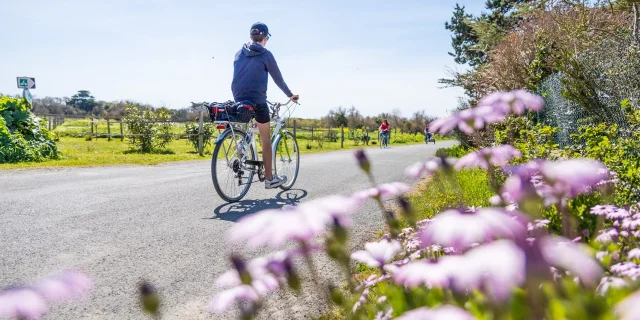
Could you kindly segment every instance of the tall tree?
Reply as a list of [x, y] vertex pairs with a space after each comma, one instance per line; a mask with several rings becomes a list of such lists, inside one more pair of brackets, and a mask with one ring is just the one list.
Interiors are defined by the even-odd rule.
[[477, 17], [467, 13], [464, 6], [457, 4], [454, 9], [453, 16], [450, 21], [445, 23], [445, 28], [452, 32], [452, 45], [454, 52], [448, 52], [454, 59], [457, 64], [468, 64], [472, 67], [476, 67], [486, 63], [488, 53], [499, 41], [505, 33], [513, 29], [522, 18], [516, 13], [519, 5], [535, 3], [540, 0], [487, 0], [484, 7], [490, 11]]
[[450, 21], [445, 23], [445, 28], [453, 33], [451, 42], [454, 52], [448, 52], [454, 59], [457, 64], [464, 64], [468, 63], [471, 66], [475, 66], [480, 65], [486, 62], [486, 58], [484, 53], [476, 51], [474, 48], [478, 43], [478, 38], [471, 25], [471, 20], [474, 18], [473, 15], [465, 13], [465, 7], [456, 3], [454, 10], [453, 16]]
[[67, 105], [77, 108], [89, 113], [95, 108], [98, 104], [93, 96], [91, 96], [90, 92], [86, 90], [79, 90], [78, 93], [72, 96], [67, 103]]

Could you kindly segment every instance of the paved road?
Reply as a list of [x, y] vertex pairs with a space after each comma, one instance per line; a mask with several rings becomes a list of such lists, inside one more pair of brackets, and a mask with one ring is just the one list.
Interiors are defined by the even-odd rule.
[[[164, 299], [164, 315], [166, 319], [204, 319], [221, 318], [203, 310], [216, 291], [212, 285], [216, 277], [229, 268], [227, 257], [232, 251], [241, 251], [248, 255], [264, 255], [268, 250], [245, 251], [225, 242], [226, 231], [241, 217], [266, 208], [274, 208], [336, 193], [345, 195], [368, 186], [367, 180], [356, 166], [352, 150], [302, 156], [300, 175], [294, 190], [283, 192], [265, 189], [255, 184], [243, 202], [231, 205], [223, 203], [216, 194], [211, 182], [209, 162], [203, 161], [147, 166], [49, 169], [0, 172], [0, 287], [31, 281], [64, 268], [82, 269], [94, 278], [96, 286], [91, 298], [77, 303], [61, 304], [52, 308], [46, 319], [146, 319], [137, 306], [136, 285], [141, 279], [148, 279], [159, 288]], [[366, 150], [373, 163], [373, 169], [380, 182], [405, 181], [402, 172], [407, 165], [432, 155], [438, 147], [450, 146], [450, 141], [436, 144], [395, 147], [385, 150], [375, 148]], [[276, 297], [265, 314], [274, 319], [312, 317], [320, 314], [323, 305], [311, 297], [295, 298], [287, 292]], [[354, 244], [359, 245], [383, 225], [379, 214], [371, 203], [355, 215]], [[331, 274], [332, 264], [320, 260], [321, 270]]]

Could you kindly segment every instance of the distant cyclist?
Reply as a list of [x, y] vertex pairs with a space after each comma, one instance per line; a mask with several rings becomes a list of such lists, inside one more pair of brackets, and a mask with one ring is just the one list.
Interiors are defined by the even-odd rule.
[[390, 130], [388, 121], [385, 119], [381, 125], [380, 124], [379, 130], [382, 136], [383, 135], [385, 138], [388, 145], [390, 134]]
[[428, 126], [426, 126], [424, 131], [425, 133], [426, 142], [429, 142], [431, 139], [432, 135], [430, 131]]
[[251, 26], [250, 37], [251, 43], [245, 44], [241, 50], [236, 54], [234, 64], [234, 74], [232, 84], [233, 97], [236, 102], [247, 100], [255, 103], [255, 119], [258, 126], [262, 144], [262, 155], [265, 171], [265, 185], [267, 189], [277, 188], [287, 181], [287, 176], [272, 175], [272, 147], [270, 139], [270, 118], [269, 109], [266, 103], [267, 95], [268, 75], [269, 73], [277, 86], [293, 101], [297, 101], [299, 96], [292, 93], [284, 81], [273, 54], [265, 48], [270, 36], [268, 28], [264, 23], [258, 22]]

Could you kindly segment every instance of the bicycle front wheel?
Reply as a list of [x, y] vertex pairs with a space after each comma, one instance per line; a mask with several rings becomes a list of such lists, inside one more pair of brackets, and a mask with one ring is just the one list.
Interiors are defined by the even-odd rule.
[[[238, 144], [245, 139], [246, 133], [235, 129], [234, 132], [228, 131], [224, 133], [224, 136], [216, 145], [213, 152], [211, 166], [211, 173], [214, 186], [216, 191], [221, 198], [228, 202], [236, 202], [242, 199], [248, 191], [252, 183], [254, 172], [245, 169], [242, 157], [238, 151]], [[244, 151], [247, 155], [247, 159], [256, 161], [257, 158], [251, 147], [245, 143]]]
[[283, 175], [287, 177], [287, 182], [279, 187], [282, 189], [287, 191], [293, 186], [297, 178], [299, 171], [300, 157], [298, 144], [294, 134], [287, 132], [279, 136], [275, 142], [274, 166], [275, 172], [279, 177]]

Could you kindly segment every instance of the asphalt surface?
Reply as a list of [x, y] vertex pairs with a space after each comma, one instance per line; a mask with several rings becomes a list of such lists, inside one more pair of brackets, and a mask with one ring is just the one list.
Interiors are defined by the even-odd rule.
[[[234, 318], [234, 313], [219, 315], [209, 313], [204, 308], [217, 291], [213, 284], [216, 278], [229, 268], [228, 256], [232, 252], [241, 252], [250, 257], [270, 253], [268, 248], [248, 251], [225, 240], [228, 229], [241, 217], [269, 208], [275, 208], [333, 194], [347, 194], [368, 187], [369, 182], [357, 166], [351, 150], [301, 156], [300, 175], [293, 189], [286, 192], [265, 189], [262, 184], [254, 184], [244, 200], [235, 204], [226, 204], [216, 195], [211, 179], [209, 161], [201, 161], [143, 166], [48, 169], [0, 171], [0, 287], [28, 283], [66, 268], [84, 271], [94, 279], [95, 287], [90, 299], [53, 305], [44, 319], [147, 319], [137, 304], [137, 284], [145, 278], [157, 287], [163, 299], [163, 319], [219, 319]], [[441, 142], [434, 145], [393, 146], [384, 150], [377, 148], [366, 149], [378, 182], [408, 181], [402, 173], [406, 166], [433, 155], [437, 148], [451, 146], [453, 142]], [[271, 298], [261, 318], [270, 319], [297, 319], [318, 317], [323, 311], [323, 302], [312, 296], [296, 297], [284, 291]], [[372, 202], [354, 214], [352, 245], [356, 247], [375, 237], [375, 232], [383, 227], [382, 216]], [[328, 279], [340, 280], [333, 265], [320, 257], [317, 261], [321, 274], [327, 274]]]

